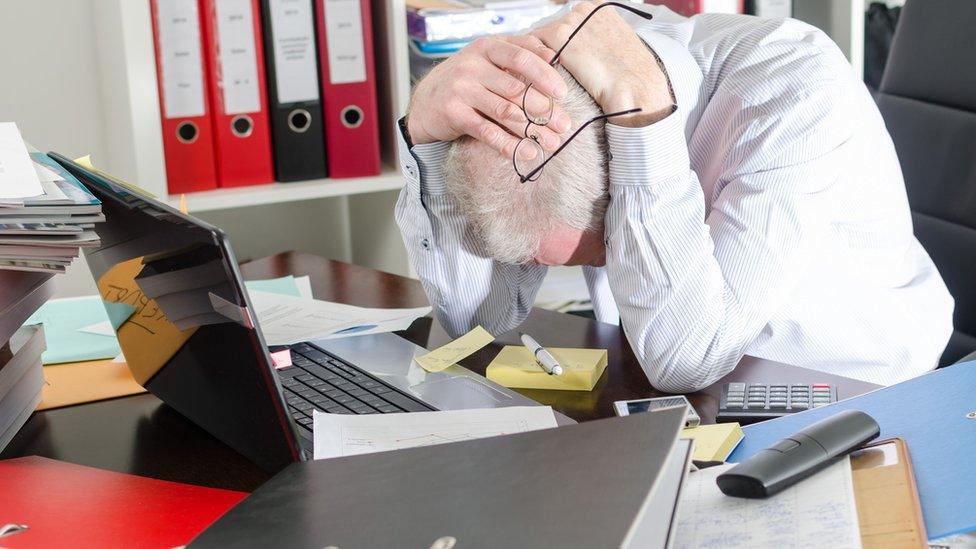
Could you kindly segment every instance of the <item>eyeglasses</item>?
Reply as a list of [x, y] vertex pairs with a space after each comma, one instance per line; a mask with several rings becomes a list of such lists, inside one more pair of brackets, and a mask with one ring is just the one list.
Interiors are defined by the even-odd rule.
[[[546, 126], [551, 120], [554, 110], [555, 102], [551, 96], [537, 92], [531, 97], [532, 85], [528, 84], [523, 94], [521, 106], [527, 122], [523, 137], [516, 146], [512, 160], [515, 171], [522, 183], [538, 180], [544, 166], [564, 149], [581, 132], [589, 125], [600, 120], [641, 112], [642, 108], [635, 108], [617, 112], [604, 114], [593, 118], [584, 123], [551, 154], [547, 157], [537, 135], [530, 135], [529, 131], [534, 126]], [[555, 66], [560, 55], [588, 21], [601, 9], [610, 6], [619, 7], [648, 20], [652, 19], [652, 15], [622, 3], [610, 1], [600, 4], [590, 12], [569, 36], [566, 41], [549, 62], [549, 66]], [[528, 149], [534, 150], [535, 154], [532, 158], [520, 158], [520, 153], [526, 154]]]

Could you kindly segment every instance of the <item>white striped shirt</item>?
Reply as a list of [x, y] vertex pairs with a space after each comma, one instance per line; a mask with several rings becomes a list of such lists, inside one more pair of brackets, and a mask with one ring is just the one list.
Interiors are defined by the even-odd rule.
[[[638, 34], [661, 58], [673, 85], [679, 109], [662, 121], [640, 129], [607, 125], [611, 201], [606, 219], [607, 267], [583, 269], [599, 320], [621, 323], [634, 351], [653, 386], [673, 393], [700, 389], [728, 373], [745, 354], [888, 385], [933, 369], [951, 333], [952, 298], [926, 252], [914, 237], [904, 183], [894, 148], [873, 100], [835, 45], [817, 29], [793, 20], [769, 20], [733, 15], [701, 15], [688, 20], [660, 7], [649, 7], [655, 19], [633, 23]], [[418, 144], [409, 151], [401, 135], [401, 160], [407, 181], [395, 211], [410, 257], [442, 324], [455, 336], [479, 324], [495, 334], [514, 328], [526, 317], [545, 273], [544, 266], [504, 265], [488, 260], [451, 198], [444, 194], [442, 165], [449, 143]]]

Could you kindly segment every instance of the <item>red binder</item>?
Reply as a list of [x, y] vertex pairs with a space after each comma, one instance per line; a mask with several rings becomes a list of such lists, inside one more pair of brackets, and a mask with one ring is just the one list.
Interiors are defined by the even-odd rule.
[[232, 187], [268, 183], [274, 179], [267, 103], [260, 15], [257, 0], [200, 0], [201, 13], [212, 115], [218, 183], [220, 187]]
[[377, 115], [377, 96], [370, 5], [369, 0], [316, 0], [316, 14], [320, 31], [318, 36], [321, 79], [323, 90], [323, 112], [329, 176], [335, 178], [361, 177], [380, 174], [380, 151]]
[[203, 51], [197, 0], [150, 0], [156, 62], [158, 91], [161, 115], [166, 172], [169, 192], [174, 194], [216, 188], [217, 182], [211, 119], [209, 111], [202, 56]]
[[48, 547], [98, 548], [111, 547], [150, 547], [167, 548], [184, 545], [244, 498], [246, 493], [201, 487], [112, 472], [34, 456], [0, 461], [0, 513], [3, 523], [27, 525], [27, 530], [0, 538], [0, 546], [9, 548]]

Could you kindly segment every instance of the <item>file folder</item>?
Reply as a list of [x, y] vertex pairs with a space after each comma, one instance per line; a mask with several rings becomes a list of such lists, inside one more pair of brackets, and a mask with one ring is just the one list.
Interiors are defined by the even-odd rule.
[[361, 177], [380, 174], [380, 165], [376, 83], [370, 5], [368, 0], [315, 0], [320, 33], [318, 39], [324, 111], [325, 135], [329, 176], [335, 178]]
[[205, 51], [212, 115], [218, 185], [222, 187], [235, 187], [273, 182], [272, 156], [265, 84], [263, 49], [260, 18], [257, 0], [201, 0], [201, 18], [203, 23]]
[[48, 547], [100, 548], [105, 547], [173, 547], [183, 545], [248, 495], [241, 492], [197, 486], [114, 472], [36, 456], [0, 460], [0, 506], [4, 521], [27, 525], [27, 530], [0, 539], [0, 546], [9, 548]]
[[213, 132], [206, 86], [198, 0], [151, 0], [152, 23], [166, 171], [169, 193], [180, 193], [204, 190], [218, 187], [214, 153]]
[[313, 0], [261, 0], [267, 75], [267, 88], [269, 101], [275, 177], [282, 182], [324, 178], [326, 174], [326, 154], [320, 95]]

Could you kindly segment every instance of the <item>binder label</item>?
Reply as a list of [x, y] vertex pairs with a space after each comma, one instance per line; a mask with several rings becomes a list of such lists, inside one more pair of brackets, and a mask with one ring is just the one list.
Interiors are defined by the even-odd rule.
[[168, 119], [203, 116], [205, 112], [204, 89], [198, 4], [196, 0], [171, 0], [155, 2], [159, 43], [163, 100], [163, 116]]
[[260, 111], [260, 95], [253, 21], [252, 4], [250, 0], [216, 0], [215, 4], [220, 74], [217, 79], [223, 91], [223, 101], [224, 113], [230, 115], [256, 112]]
[[277, 94], [277, 102], [283, 104], [319, 100], [317, 67], [315, 53], [314, 22], [310, 0], [270, 0], [270, 13]]
[[324, 14], [330, 78], [331, 84], [339, 84], [365, 82], [367, 78], [361, 8], [360, 0], [324, 0]]

